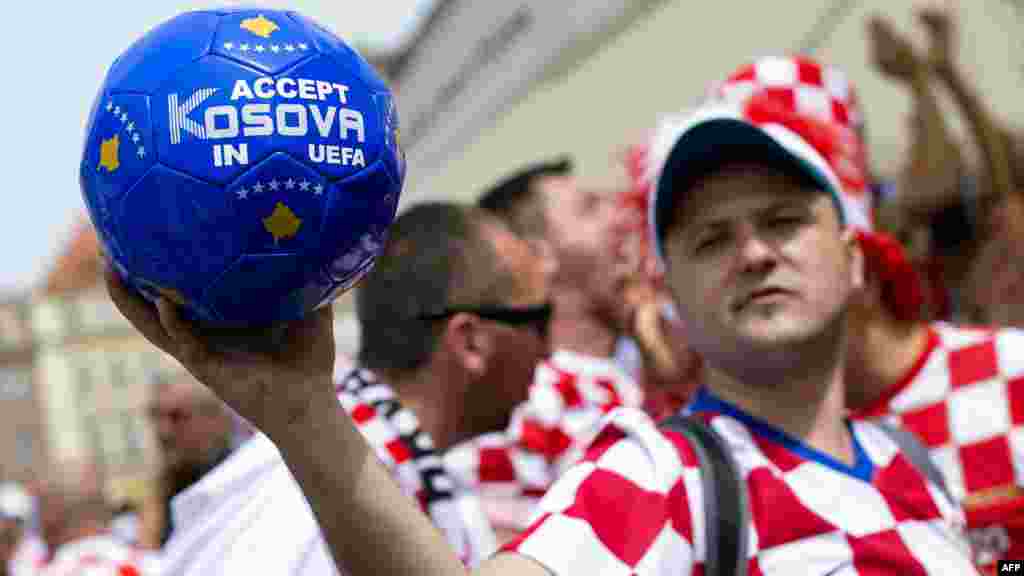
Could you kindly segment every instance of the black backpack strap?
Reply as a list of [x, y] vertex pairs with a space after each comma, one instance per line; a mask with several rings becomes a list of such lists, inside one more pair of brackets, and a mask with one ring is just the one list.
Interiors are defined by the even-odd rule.
[[745, 576], [747, 572], [747, 555], [748, 527], [750, 523], [748, 498], [744, 479], [723, 438], [716, 432], [699, 419], [678, 414], [662, 421], [661, 426], [684, 436], [695, 450], [699, 461], [703, 493], [706, 551], [704, 576]]
[[953, 498], [944, 477], [930, 456], [928, 449], [915, 435], [910, 432], [878, 419], [874, 423], [886, 433], [892, 441], [896, 444], [907, 459], [934, 484], [938, 487], [951, 504], [957, 503]]

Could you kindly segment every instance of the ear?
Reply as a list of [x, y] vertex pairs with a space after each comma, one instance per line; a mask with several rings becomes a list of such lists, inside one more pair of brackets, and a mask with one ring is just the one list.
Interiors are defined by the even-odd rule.
[[848, 257], [851, 286], [856, 290], [861, 290], [865, 288], [866, 277], [864, 252], [855, 230], [849, 227], [841, 233]]
[[528, 240], [532, 248], [543, 263], [545, 274], [549, 277], [554, 277], [557, 275], [559, 264], [557, 257], [549, 240], [542, 237], [533, 237]]
[[493, 335], [486, 325], [478, 318], [470, 314], [456, 314], [449, 319], [445, 326], [442, 339], [445, 350], [458, 365], [462, 369], [474, 377], [481, 377], [486, 371], [495, 347]]

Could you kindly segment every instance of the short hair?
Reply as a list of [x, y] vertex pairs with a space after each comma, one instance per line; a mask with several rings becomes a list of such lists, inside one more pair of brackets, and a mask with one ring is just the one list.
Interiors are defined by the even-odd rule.
[[356, 313], [361, 327], [361, 341], [358, 359], [362, 366], [371, 370], [404, 373], [420, 368], [429, 360], [436, 346], [440, 330], [435, 321], [424, 319], [425, 315], [442, 313], [448, 307], [487, 306], [500, 305], [512, 295], [517, 285], [516, 278], [501, 260], [487, 231], [488, 227], [502, 225], [494, 216], [476, 208], [446, 203], [426, 203], [413, 207], [397, 218], [390, 228], [388, 241], [373, 270], [355, 290]]
[[477, 203], [479, 207], [492, 213], [504, 221], [516, 233], [525, 237], [544, 236], [546, 232], [546, 224], [543, 207], [536, 193], [535, 183], [541, 178], [556, 176], [567, 176], [573, 173], [573, 163], [569, 157], [561, 157], [548, 161], [528, 165], [503, 179], [484, 192]]

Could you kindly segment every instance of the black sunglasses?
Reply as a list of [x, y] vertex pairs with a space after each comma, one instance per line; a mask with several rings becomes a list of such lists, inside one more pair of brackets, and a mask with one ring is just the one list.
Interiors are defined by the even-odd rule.
[[487, 306], [481, 307], [449, 307], [439, 312], [418, 316], [424, 320], [438, 320], [447, 318], [460, 313], [472, 314], [481, 318], [516, 327], [531, 327], [542, 339], [547, 337], [550, 322], [553, 311], [553, 305], [549, 302], [540, 305], [521, 307]]

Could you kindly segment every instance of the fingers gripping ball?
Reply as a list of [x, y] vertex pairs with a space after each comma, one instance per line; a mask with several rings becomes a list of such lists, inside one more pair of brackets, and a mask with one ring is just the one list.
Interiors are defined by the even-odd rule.
[[295, 320], [333, 300], [364, 276], [374, 263], [396, 211], [405, 172], [397, 116], [391, 92], [371, 66], [342, 41], [317, 24], [294, 12], [233, 9], [185, 13], [164, 23], [137, 40], [111, 65], [90, 113], [80, 171], [81, 190], [107, 258], [127, 283], [151, 300], [160, 293], [183, 305], [187, 316], [212, 324], [246, 326]]

